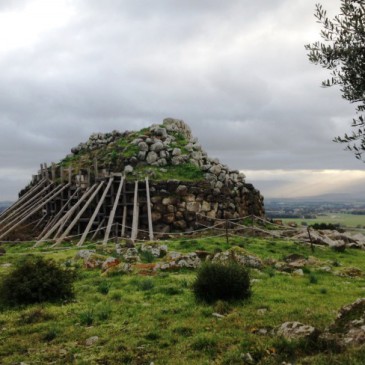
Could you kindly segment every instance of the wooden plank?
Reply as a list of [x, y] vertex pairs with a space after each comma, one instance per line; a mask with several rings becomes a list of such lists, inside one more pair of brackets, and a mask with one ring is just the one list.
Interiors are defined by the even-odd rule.
[[121, 235], [123, 238], [125, 235], [126, 226], [127, 210], [127, 205], [124, 205], [123, 210], [122, 228]]
[[59, 190], [44, 202], [40, 204], [35, 208], [28, 214], [24, 217], [21, 219], [14, 225], [4, 233], [1, 236], [0, 234], [0, 239], [1, 239], [11, 232], [30, 217], [36, 213], [43, 208], [43, 206], [53, 199], [58, 195], [64, 190], [69, 187], [69, 185], [65, 185], [61, 190]]
[[[37, 193], [28, 200], [27, 200], [24, 202], [0, 222], [0, 224], [2, 224], [9, 220], [11, 218], [18, 214], [20, 214], [25, 211], [29, 209], [29, 207], [33, 206], [33, 202], [44, 194], [49, 188], [53, 186], [53, 183], [49, 184], [51, 185], [48, 185], [41, 190], [41, 191]], [[48, 192], [47, 195], [49, 194]]]
[[37, 238], [37, 240], [41, 238], [59, 219], [62, 215], [62, 214], [69, 205], [74, 197], [75, 197], [79, 190], [79, 187], [73, 194], [67, 202], [63, 206], [54, 218], [46, 225], [41, 233]]
[[[5, 223], [10, 218], [12, 218], [12, 220], [6, 224], [7, 225], [1, 227], [0, 231], [2, 231], [14, 223], [18, 220], [21, 219], [29, 213], [34, 207], [34, 205], [29, 203], [30, 204], [26, 203], [25, 207], [18, 208], [20, 209], [16, 211], [7, 217], [2, 223]], [[63, 188], [61, 184], [54, 189], [49, 192], [43, 197], [40, 198], [40, 202], [35, 203], [39, 204], [43, 201], [47, 199], [53, 194], [61, 188]]]
[[[65, 216], [67, 216], [65, 220], [62, 222], [54, 236], [55, 241], [60, 236], [64, 228], [64, 227], [69, 220], [76, 211], [79, 211], [80, 207], [82, 203], [93, 191], [96, 185], [95, 185], [85, 191], [85, 192], [81, 197], [70, 210]], [[80, 190], [82, 189], [80, 188], [79, 188]]]
[[51, 171], [52, 181], [54, 182], [56, 179], [56, 167], [54, 162], [53, 161], [51, 167]]
[[121, 192], [124, 182], [124, 178], [123, 175], [120, 181], [116, 196], [113, 207], [110, 214], [108, 222], [107, 227], [104, 238], [103, 243], [104, 246], [107, 245], [107, 241], [108, 243], [110, 233], [116, 210], [118, 205]]
[[139, 214], [138, 197], [138, 181], [136, 181], [135, 184], [134, 200], [133, 209], [133, 218], [132, 225], [131, 240], [136, 240], [138, 233]]
[[61, 218], [60, 219], [40, 240], [38, 240], [34, 246], [35, 247], [39, 246], [42, 242], [43, 241], [47, 239], [64, 223], [69, 219], [78, 207], [83, 201], [87, 198], [91, 191], [91, 189], [88, 189], [82, 196], [73, 207], [71, 207], [69, 211]]
[[43, 186], [46, 182], [46, 180], [44, 179], [42, 179], [26, 193], [21, 197], [13, 204], [8, 208], [0, 214], [0, 218], [3, 218], [13, 210], [21, 204], [22, 204], [36, 191]]
[[111, 177], [105, 189], [91, 218], [81, 238], [77, 244], [78, 247], [82, 246], [94, 222], [96, 217], [99, 212], [108, 192], [113, 181], [113, 177]]
[[150, 241], [153, 241], [154, 239], [153, 227], [152, 220], [151, 204], [150, 197], [149, 182], [148, 177], [145, 178], [146, 184], [146, 189], [147, 205], [148, 221], [149, 233], [149, 237]]
[[96, 230], [91, 238], [92, 242], [93, 241], [100, 230], [103, 226], [104, 223], [106, 219], [105, 216], [101, 221]]
[[68, 235], [71, 231], [73, 227], [77, 224], [82, 215], [86, 210], [91, 203], [95, 198], [97, 194], [105, 182], [104, 181], [100, 182], [96, 189], [95, 189], [96, 185], [95, 183], [92, 188], [90, 188], [95, 190], [91, 196], [89, 198], [84, 205], [82, 209], [81, 209], [73, 220], [61, 236], [55, 243], [52, 247], [54, 247], [61, 243]]

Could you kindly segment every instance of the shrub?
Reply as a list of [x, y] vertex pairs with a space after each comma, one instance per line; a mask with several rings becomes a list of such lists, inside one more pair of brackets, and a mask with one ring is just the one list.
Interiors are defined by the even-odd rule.
[[106, 281], [102, 281], [98, 286], [97, 291], [98, 289], [98, 292], [104, 295], [107, 295], [109, 292], [111, 285], [111, 284]]
[[193, 289], [196, 299], [211, 303], [217, 300], [223, 300], [227, 301], [234, 300], [246, 299], [251, 296], [250, 283], [250, 279], [248, 271], [243, 267], [233, 263], [227, 265], [215, 263], [209, 263], [204, 265], [199, 269], [196, 280], [193, 285]]
[[138, 289], [141, 291], [148, 291], [153, 289], [154, 287], [154, 282], [150, 279], [144, 279], [146, 280], [139, 281], [137, 284]]
[[3, 280], [0, 287], [0, 298], [6, 305], [18, 305], [45, 302], [52, 302], [69, 299], [74, 297], [73, 287], [73, 283], [76, 277], [75, 272], [70, 270], [61, 268], [54, 260], [44, 259], [40, 257], [29, 256], [16, 265], [15, 269], [8, 274]]
[[85, 311], [80, 313], [79, 316], [80, 324], [84, 326], [90, 326], [93, 324], [94, 320], [94, 312], [90, 309], [89, 309]]
[[309, 278], [309, 282], [312, 284], [316, 284], [318, 283], [318, 279], [316, 275], [312, 274], [310, 274]]

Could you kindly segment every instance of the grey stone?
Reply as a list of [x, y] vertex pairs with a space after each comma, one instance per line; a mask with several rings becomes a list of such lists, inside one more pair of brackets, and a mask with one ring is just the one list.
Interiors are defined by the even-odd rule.
[[180, 156], [181, 154], [181, 149], [179, 148], [174, 148], [172, 152], [172, 156]]
[[137, 156], [139, 160], [144, 161], [146, 158], [147, 152], [145, 151], [139, 151], [138, 156]]
[[150, 146], [150, 150], [155, 152], [159, 152], [164, 149], [164, 146], [162, 142], [161, 141], [157, 141], [157, 142], [153, 144]]
[[158, 160], [158, 156], [156, 152], [152, 151], [148, 153], [147, 158], [147, 163], [151, 164], [157, 161]]
[[140, 142], [138, 145], [140, 151], [145, 151], [145, 152], [149, 150], [149, 147], [147, 143], [145, 142]]
[[213, 174], [217, 176], [221, 173], [222, 169], [221, 165], [217, 164], [219, 165], [213, 165], [210, 169], [209, 171]]
[[317, 330], [313, 327], [312, 326], [303, 324], [299, 322], [284, 322], [277, 330], [277, 336], [281, 336], [290, 341], [293, 340], [308, 339], [312, 339], [316, 338], [317, 335], [318, 337], [318, 330]]
[[132, 173], [134, 170], [133, 166], [129, 165], [127, 165], [126, 167], [125, 165], [124, 172], [127, 174]]
[[99, 341], [99, 337], [97, 336], [93, 336], [89, 338], [85, 341], [85, 345], [87, 346], [91, 346], [95, 344]]

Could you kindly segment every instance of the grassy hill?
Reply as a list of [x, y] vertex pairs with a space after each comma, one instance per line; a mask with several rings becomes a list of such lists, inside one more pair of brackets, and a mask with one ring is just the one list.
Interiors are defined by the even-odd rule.
[[[191, 289], [196, 274], [193, 270], [182, 269], [175, 272], [160, 272], [152, 276], [136, 272], [126, 275], [103, 276], [100, 269], [85, 269], [80, 261], [72, 261], [78, 250], [74, 247], [66, 244], [58, 251], [46, 246], [37, 250], [31, 249], [32, 243], [4, 245], [6, 254], [0, 258], [0, 278], [7, 274], [13, 264], [29, 253], [53, 258], [63, 265], [75, 267], [79, 274], [75, 287], [76, 299], [71, 303], [37, 305], [21, 308], [2, 308], [0, 314], [0, 364], [7, 364], [108, 364], [244, 364], [244, 354], [250, 353], [255, 364], [280, 364], [284, 361], [300, 364], [363, 364], [365, 350], [355, 349], [337, 353], [296, 342], [290, 343], [272, 334], [272, 329], [287, 321], [299, 321], [322, 330], [333, 321], [339, 308], [364, 295], [364, 275], [352, 277], [347, 274], [354, 267], [365, 273], [365, 252], [348, 249], [340, 254], [321, 246], [312, 254], [309, 248], [288, 241], [253, 238], [231, 238], [229, 244], [221, 238], [190, 239], [182, 238], [167, 242], [169, 251], [190, 252], [197, 250], [205, 250], [212, 253], [227, 249], [234, 245], [243, 247], [246, 251], [267, 261], [263, 270], [251, 269], [253, 295], [249, 301], [208, 305], [196, 302]], [[305, 267], [303, 276], [298, 276], [275, 269], [270, 260], [280, 260], [292, 253], [308, 256], [314, 255], [313, 264]], [[115, 255], [112, 245], [103, 251], [91, 243], [88, 248], [96, 248], [98, 253], [105, 255]], [[323, 271], [323, 267], [330, 267], [330, 272]], [[146, 263], [152, 261], [151, 257], [145, 257]], [[221, 316], [212, 315], [218, 312]]]

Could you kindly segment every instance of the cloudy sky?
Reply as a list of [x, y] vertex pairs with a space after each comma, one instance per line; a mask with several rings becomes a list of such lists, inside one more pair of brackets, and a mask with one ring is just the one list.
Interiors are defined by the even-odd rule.
[[[92, 132], [139, 129], [169, 116], [185, 120], [210, 155], [246, 173], [247, 177], [267, 197], [303, 196], [334, 192], [361, 191], [365, 177], [364, 166], [340, 145], [332, 142], [333, 137], [348, 131], [355, 108], [341, 98], [339, 90], [320, 88], [320, 82], [329, 74], [307, 61], [304, 45], [319, 39], [320, 28], [313, 16], [316, 0], [157, 0], [151, 1], [127, 0], [0, 0], [0, 200], [14, 199], [19, 189], [26, 184], [41, 162], [57, 162], [69, 152], [70, 148], [87, 139]], [[335, 15], [339, 8], [340, 0], [321, 0], [330, 15]]]

